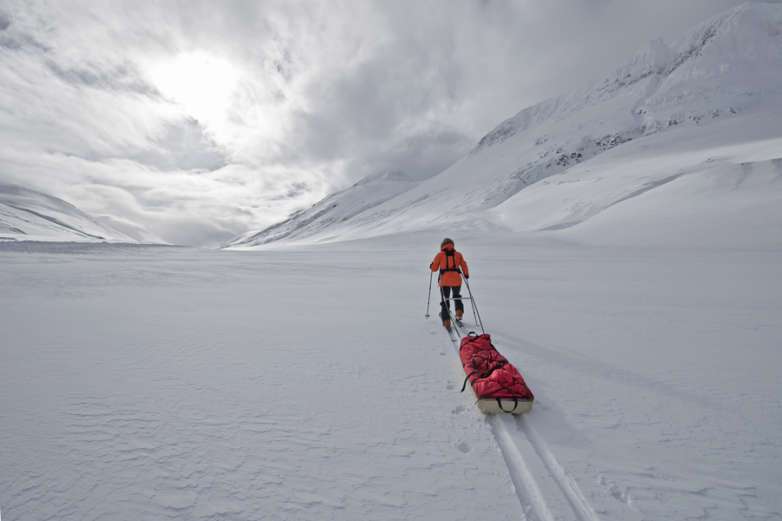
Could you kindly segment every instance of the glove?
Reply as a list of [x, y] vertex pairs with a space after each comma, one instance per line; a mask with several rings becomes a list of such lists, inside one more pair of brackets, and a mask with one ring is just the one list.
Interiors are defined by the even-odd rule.
[[464, 275], [465, 279], [469, 279], [469, 275], [466, 274]]

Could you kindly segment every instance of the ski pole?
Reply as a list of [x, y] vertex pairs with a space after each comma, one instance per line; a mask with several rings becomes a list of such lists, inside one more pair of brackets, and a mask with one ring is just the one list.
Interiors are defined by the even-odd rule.
[[430, 271], [429, 288], [425, 318], [430, 318], [429, 309], [430, 311], [431, 292], [433, 273], [430, 269]]
[[477, 319], [478, 325], [480, 326], [482, 333], [486, 334], [477, 306], [474, 296], [471, 291], [471, 289], [467, 278], [465, 276], [464, 280], [470, 296], [470, 300], [475, 314]]

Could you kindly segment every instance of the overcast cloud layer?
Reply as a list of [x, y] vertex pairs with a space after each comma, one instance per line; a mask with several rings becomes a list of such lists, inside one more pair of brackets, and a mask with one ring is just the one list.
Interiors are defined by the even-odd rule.
[[336, 1], [320, 2], [260, 1], [103, 2], [0, 0], [0, 180], [38, 189], [67, 200], [128, 230], [140, 225], [167, 242], [211, 245], [249, 229], [263, 227], [365, 175], [395, 169], [423, 177], [437, 172], [462, 155], [489, 129], [525, 106], [594, 81], [621, 64], [651, 38], [676, 35], [696, 23], [741, 1], [725, 0], [632, 0]]

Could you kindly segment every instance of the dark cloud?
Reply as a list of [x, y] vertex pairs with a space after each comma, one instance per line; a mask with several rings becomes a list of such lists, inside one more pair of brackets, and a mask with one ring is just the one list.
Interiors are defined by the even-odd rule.
[[369, 157], [363, 157], [352, 159], [348, 164], [348, 171], [371, 175], [378, 172], [397, 171], [403, 172], [412, 177], [425, 178], [443, 170], [473, 145], [473, 140], [462, 133], [446, 129], [430, 129], [429, 131], [411, 135], [407, 135], [389, 144], [382, 152]]
[[0, 31], [4, 31], [8, 29], [11, 25], [11, 21], [10, 16], [5, 13], [1, 11], [0, 12]]
[[274, 196], [269, 199], [272, 201], [276, 201], [290, 199], [295, 199], [301, 196], [310, 190], [309, 184], [302, 182], [292, 182], [286, 191], [278, 195]]
[[200, 123], [191, 117], [184, 120], [167, 124], [164, 128], [162, 134], [153, 140], [159, 147], [141, 150], [130, 157], [144, 164], [153, 166], [162, 170], [172, 170], [181, 169], [195, 171], [213, 171], [227, 166], [229, 162], [223, 150], [208, 136]]
[[46, 51], [47, 47], [33, 36], [14, 26], [12, 16], [8, 13], [0, 11], [0, 49], [15, 51], [19, 51], [29, 49], [40, 51]]
[[[374, 4], [371, 14], [360, 9], [350, 15], [359, 31], [348, 29], [341, 35], [346, 45], [338, 60], [331, 56], [331, 46], [304, 48], [297, 43], [308, 38], [296, 32], [276, 31], [294, 66], [315, 62], [316, 73], [300, 85], [306, 108], [289, 112], [287, 131], [280, 139], [274, 160], [310, 163], [345, 161], [353, 170], [345, 172], [345, 178], [356, 178], [388, 167], [388, 159], [398, 160], [397, 169], [414, 168], [414, 174], [427, 175], [456, 159], [498, 122], [527, 105], [600, 79], [649, 40], [661, 34], [676, 34], [709, 15], [740, 2], [733, 0], [695, 0], [683, 5], [677, 1], [552, 0], [547, 2], [430, 2], [425, 9], [405, 1]], [[335, 24], [335, 37], [341, 21], [324, 15], [322, 25]], [[427, 136], [450, 134], [449, 146]], [[323, 38], [332, 35], [325, 29]]]
[[160, 93], [156, 88], [144, 80], [132, 64], [125, 63], [112, 65], [108, 68], [103, 68], [97, 64], [85, 64], [65, 68], [52, 59], [46, 59], [45, 64], [54, 75], [63, 81], [74, 85], [139, 94], [153, 98], [160, 98]]

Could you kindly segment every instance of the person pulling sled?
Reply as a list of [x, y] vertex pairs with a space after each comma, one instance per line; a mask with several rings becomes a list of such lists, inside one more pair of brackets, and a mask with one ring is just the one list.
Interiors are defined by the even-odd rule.
[[464, 313], [464, 307], [461, 297], [462, 274], [465, 279], [469, 279], [469, 269], [462, 253], [455, 250], [455, 245], [452, 239], [446, 238], [441, 242], [440, 250], [430, 265], [431, 272], [439, 272], [438, 280], [441, 293], [441, 310], [440, 315], [444, 327], [450, 330], [451, 326], [450, 313], [450, 300], [452, 294], [455, 306], [455, 318], [457, 322], [461, 321]]

